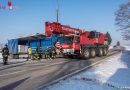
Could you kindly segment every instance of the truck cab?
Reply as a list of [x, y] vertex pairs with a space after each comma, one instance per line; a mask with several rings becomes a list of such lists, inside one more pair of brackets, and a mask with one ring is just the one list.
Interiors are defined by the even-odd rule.
[[63, 36], [59, 38], [58, 37], [58, 42], [61, 42], [62, 51], [64, 55], [68, 55], [66, 54], [71, 55], [76, 55], [78, 50], [79, 52], [80, 50], [80, 39], [79, 35], [66, 35], [64, 36]]

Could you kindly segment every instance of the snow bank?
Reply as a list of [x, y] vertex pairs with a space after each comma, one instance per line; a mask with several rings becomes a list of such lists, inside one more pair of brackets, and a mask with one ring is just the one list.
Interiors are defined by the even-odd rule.
[[[90, 69], [86, 72], [83, 73], [78, 76], [76, 76], [73, 78], [79, 79], [79, 80], [83, 78], [86, 80], [88, 80], [99, 84], [100, 86], [103, 85], [107, 86], [112, 87], [115, 89], [117, 89], [130, 90], [130, 78], [129, 80], [130, 68], [129, 69], [130, 64], [128, 67], [126, 64], [126, 63], [130, 63], [129, 61], [130, 56], [126, 55], [128, 54], [123, 54], [123, 58], [122, 55], [122, 54], [115, 56], [109, 60], [108, 60], [105, 62], [97, 66]], [[125, 62], [123, 61], [121, 60], [125, 60]]]
[[[42, 90], [130, 90], [130, 51], [124, 51], [122, 53], [107, 59], [102, 63], [98, 65], [93, 67], [88, 70], [77, 75], [60, 82], [44, 89]], [[129, 47], [125, 49], [128, 50], [129, 50]]]
[[78, 80], [72, 79], [68, 79], [65, 81], [63, 81], [55, 85], [49, 87], [43, 90], [115, 90], [112, 88], [108, 88], [110, 87], [104, 86], [105, 87], [100, 86], [94, 82], [82, 80], [83, 79]]
[[126, 49], [124, 50], [129, 50], [130, 52], [130, 46], [124, 45], [122, 46]]

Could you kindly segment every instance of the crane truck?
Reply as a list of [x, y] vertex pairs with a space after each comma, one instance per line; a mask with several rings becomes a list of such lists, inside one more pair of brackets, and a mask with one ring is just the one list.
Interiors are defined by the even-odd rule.
[[61, 37], [57, 39], [58, 42], [62, 42], [59, 44], [61, 44], [62, 50], [63, 55], [71, 56], [73, 55], [80, 56], [84, 58], [88, 58], [92, 57], [93, 58], [97, 56], [103, 56], [107, 55], [109, 44], [111, 43], [110, 36], [109, 38], [107, 34], [99, 33], [101, 32], [91, 31], [85, 31], [81, 29], [78, 28], [74, 28], [67, 25], [63, 25], [57, 22], [46, 22], [45, 25], [45, 34], [48, 38], [49, 37], [54, 34], [61, 34]]

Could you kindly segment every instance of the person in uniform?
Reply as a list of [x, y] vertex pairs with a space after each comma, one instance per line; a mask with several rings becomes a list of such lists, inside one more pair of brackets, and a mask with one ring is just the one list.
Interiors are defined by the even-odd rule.
[[52, 57], [52, 48], [50, 46], [48, 49], [48, 59], [50, 59], [51, 61]]
[[34, 59], [35, 58], [36, 60], [40, 60], [40, 58], [39, 47], [36, 48]]
[[45, 52], [45, 58], [47, 59], [51, 59], [49, 60], [54, 59], [56, 58], [56, 55], [55, 48], [51, 47], [47, 47], [46, 51]]
[[51, 50], [51, 58], [54, 59], [56, 58], [56, 51], [54, 47], [52, 47]]
[[47, 59], [51, 59], [50, 48], [48, 46], [45, 52], [45, 58]]
[[3, 62], [4, 65], [7, 65], [9, 53], [9, 48], [8, 50], [7, 43], [4, 48], [2, 50]]
[[57, 41], [55, 44], [56, 51], [57, 55], [60, 55], [62, 52], [62, 47], [60, 43], [60, 42]]
[[32, 48], [30, 47], [28, 47], [28, 59], [27, 60], [31, 59], [32, 61]]
[[48, 46], [47, 49], [45, 51], [45, 59], [48, 59]]

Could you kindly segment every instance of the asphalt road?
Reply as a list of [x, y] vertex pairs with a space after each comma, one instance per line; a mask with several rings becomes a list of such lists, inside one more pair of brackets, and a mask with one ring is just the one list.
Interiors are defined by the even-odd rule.
[[63, 76], [68, 74], [85, 67], [90, 65], [98, 61], [105, 59], [105, 58], [114, 54], [120, 52], [120, 48], [118, 48], [109, 51], [108, 56], [101, 57], [97, 57], [93, 59], [84, 60], [78, 59], [68, 59], [60, 58], [53, 60], [46, 60], [30, 62], [29, 61], [22, 64], [11, 67], [10, 68], [0, 69], [0, 90], [35, 90], [39, 87], [48, 83]]

